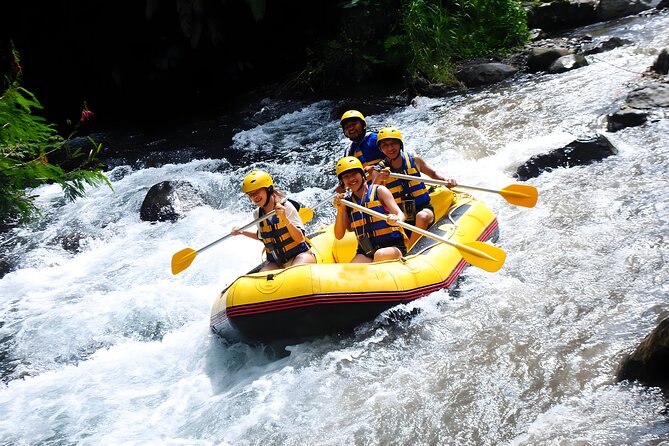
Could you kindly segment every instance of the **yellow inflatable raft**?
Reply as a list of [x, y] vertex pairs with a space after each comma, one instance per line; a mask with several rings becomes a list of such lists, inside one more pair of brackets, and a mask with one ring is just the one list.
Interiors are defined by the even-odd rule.
[[[349, 233], [341, 240], [336, 240], [332, 225], [322, 228], [310, 237], [313, 247], [317, 254], [318, 263], [290, 267], [283, 270], [250, 273], [240, 277], [223, 291], [213, 305], [211, 315], [211, 329], [222, 337], [257, 342], [293, 340], [349, 331], [361, 323], [372, 320], [382, 312], [398, 304], [412, 301], [440, 289], [452, 287], [467, 264], [455, 247], [423, 237], [413, 246], [405, 257], [396, 260], [365, 264], [348, 263], [355, 254], [357, 242], [353, 233]], [[496, 240], [498, 233], [498, 224], [494, 215], [483, 203], [464, 193], [454, 193], [443, 187], [434, 187], [430, 194], [437, 222], [428, 231], [457, 243]]]

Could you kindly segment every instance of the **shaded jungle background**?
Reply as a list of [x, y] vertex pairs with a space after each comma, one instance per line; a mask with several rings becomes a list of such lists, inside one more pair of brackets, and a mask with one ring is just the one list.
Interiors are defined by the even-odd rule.
[[[354, 1], [348, 3], [299, 0], [268, 2], [261, 0], [205, 0], [97, 2], [70, 0], [57, 2], [24, 1], [5, 6], [6, 18], [2, 39], [3, 72], [7, 71], [10, 41], [20, 54], [23, 84], [39, 98], [45, 108], [46, 117], [61, 126], [66, 118], [78, 114], [84, 102], [95, 112], [98, 120], [120, 123], [140, 121], [147, 125], [162, 124], [214, 110], [223, 111], [235, 106], [240, 94], [273, 83], [275, 94], [286, 97], [307, 94], [315, 89], [333, 89], [350, 80], [358, 82], [384, 76], [372, 70], [374, 64], [366, 63], [362, 69], [356, 61], [365, 59], [370, 47], [381, 43], [370, 36], [377, 27], [388, 27], [388, 20], [396, 20], [400, 1], [366, 2], [363, 8]], [[338, 40], [359, 40], [340, 52]], [[329, 58], [329, 72], [323, 72], [324, 58]], [[356, 35], [346, 35], [350, 29], [357, 29]], [[402, 73], [389, 73], [389, 77], [398, 78]]]

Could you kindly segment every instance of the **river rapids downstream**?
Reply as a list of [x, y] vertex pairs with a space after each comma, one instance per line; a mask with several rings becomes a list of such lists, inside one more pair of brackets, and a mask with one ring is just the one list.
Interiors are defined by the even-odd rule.
[[[505, 266], [496, 274], [469, 267], [455, 290], [437, 292], [358, 327], [353, 335], [324, 337], [287, 347], [283, 354], [267, 348], [224, 342], [209, 332], [210, 307], [220, 290], [260, 262], [260, 243], [237, 236], [200, 255], [185, 272], [171, 276], [170, 257], [184, 247], [200, 248], [250, 220], [251, 205], [239, 190], [243, 176], [253, 168], [269, 169], [279, 186], [310, 208], [325, 200], [335, 183], [333, 169], [346, 144], [329, 101], [317, 102], [234, 136], [232, 149], [244, 154], [239, 160], [205, 159], [145, 168], [121, 164], [106, 173], [114, 188], [91, 189], [85, 198], [73, 203], [65, 202], [57, 185], [35, 189], [43, 220], [0, 234], [0, 246], [15, 266], [0, 281], [0, 445], [548, 445], [669, 445], [669, 431], [664, 398], [658, 390], [615, 380], [617, 364], [667, 313], [669, 265], [669, 118], [661, 116], [641, 126], [606, 134], [604, 116], [615, 111], [669, 41], [669, 16], [666, 12], [582, 28], [596, 40], [616, 36], [634, 42], [591, 58], [587, 67], [555, 75], [528, 75], [465, 95], [438, 99], [418, 98], [410, 105], [367, 117], [371, 129], [393, 124], [402, 130], [407, 148], [422, 155], [437, 171], [464, 184], [501, 188], [513, 183], [515, 169], [531, 157], [563, 146], [581, 135], [604, 132], [619, 153], [591, 165], [556, 169], [527, 181], [539, 189], [539, 203], [532, 209], [512, 206], [496, 195], [474, 192], [499, 216], [501, 246], [508, 254]], [[197, 206], [176, 222], [140, 222], [139, 209], [150, 186], [165, 180], [186, 180], [211, 197], [209, 204]], [[333, 221], [334, 211], [330, 204], [319, 207], [309, 229]], [[63, 248], [74, 235], [80, 249]]]

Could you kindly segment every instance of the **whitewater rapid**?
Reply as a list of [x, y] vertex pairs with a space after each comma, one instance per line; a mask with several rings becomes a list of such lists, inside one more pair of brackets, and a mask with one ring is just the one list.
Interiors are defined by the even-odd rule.
[[[331, 120], [332, 101], [319, 102], [234, 136], [233, 149], [253, 154], [250, 165], [235, 165], [224, 159], [208, 159], [141, 169], [123, 165], [106, 172], [114, 188], [91, 189], [81, 201], [66, 203], [57, 185], [36, 189], [43, 220], [0, 235], [0, 247], [11, 256], [14, 268], [0, 280], [0, 372], [0, 444], [171, 445], [406, 445], [669, 444], [665, 402], [658, 390], [615, 381], [615, 369], [622, 358], [667, 314], [668, 284], [669, 156], [667, 116], [615, 133], [605, 133], [604, 115], [615, 110], [669, 41], [667, 12], [586, 28], [595, 40], [617, 36], [635, 42], [596, 56], [587, 67], [557, 75], [537, 75], [452, 98], [418, 98], [413, 104], [367, 118], [372, 129], [395, 124], [403, 132], [407, 148], [422, 155], [437, 171], [464, 184], [500, 188], [512, 183], [515, 169], [533, 155], [556, 149], [583, 135], [603, 132], [619, 153], [592, 165], [555, 169], [529, 181], [541, 194], [534, 209], [511, 206], [495, 195], [476, 193], [498, 216], [501, 234], [498, 243], [508, 254], [505, 266], [495, 274], [468, 267], [455, 292], [439, 291], [400, 309], [418, 314], [397, 321], [384, 315], [358, 328], [354, 336], [321, 338], [287, 347], [287, 355], [269, 349], [221, 342], [209, 332], [209, 308], [222, 288], [260, 262], [261, 244], [244, 237], [235, 237], [197, 257], [187, 270], [175, 277], [170, 273], [170, 256], [184, 247], [200, 248], [228, 233], [231, 227], [250, 220], [251, 205], [238, 189], [242, 178], [251, 168], [267, 168], [281, 187], [307, 206], [319, 205], [335, 184], [333, 167], [345, 145], [338, 122]], [[197, 206], [176, 222], [140, 222], [139, 209], [150, 186], [165, 180], [187, 180], [210, 198], [210, 204]], [[333, 219], [330, 204], [318, 208], [311, 230]], [[75, 239], [79, 249], [67, 250], [64, 241]]]

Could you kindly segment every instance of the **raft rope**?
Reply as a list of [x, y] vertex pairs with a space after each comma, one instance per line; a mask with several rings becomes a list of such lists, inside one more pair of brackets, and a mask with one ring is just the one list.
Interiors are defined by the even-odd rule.
[[645, 74], [644, 72], [640, 72], [621, 67], [604, 60], [599, 58], [592, 55], [587, 56], [594, 60], [600, 62], [607, 64], [619, 70], [628, 72], [642, 76], [646, 75]]

